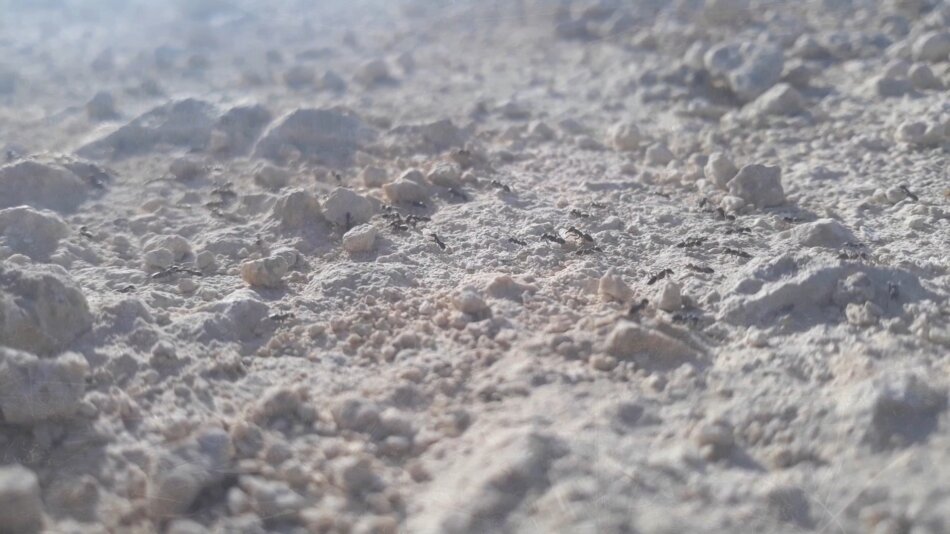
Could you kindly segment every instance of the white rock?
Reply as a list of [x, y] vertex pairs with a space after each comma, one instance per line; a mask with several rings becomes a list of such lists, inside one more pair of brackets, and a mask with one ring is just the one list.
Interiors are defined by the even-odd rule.
[[34, 266], [27, 270], [0, 264], [0, 339], [3, 345], [43, 355], [61, 351], [91, 327], [93, 320], [86, 299], [78, 287], [69, 277], [65, 270], [58, 266]]
[[832, 301], [839, 306], [844, 307], [850, 304], [861, 304], [874, 299], [875, 291], [872, 279], [865, 272], [857, 272], [838, 280], [834, 291], [832, 295]]
[[374, 471], [370, 462], [364, 458], [348, 457], [338, 461], [336, 472], [336, 478], [339, 485], [351, 495], [360, 495], [379, 488], [382, 484], [382, 480]]
[[637, 150], [643, 140], [641, 133], [637, 125], [631, 122], [625, 121], [614, 125], [609, 134], [610, 140], [612, 145], [616, 150], [621, 151], [628, 152]]
[[23, 534], [33, 534], [41, 531], [43, 527], [43, 504], [38, 477], [30, 470], [17, 464], [0, 467], [0, 528], [4, 532]]
[[204, 310], [207, 314], [205, 320], [197, 321], [191, 316], [187, 316], [179, 324], [199, 341], [204, 342], [215, 340], [236, 340], [246, 341], [254, 339], [262, 333], [270, 323], [267, 319], [270, 312], [268, 305], [261, 301], [256, 293], [247, 289], [242, 289], [230, 293], [224, 298], [210, 305]]
[[808, 247], [822, 247], [836, 249], [841, 247], [848, 243], [856, 241], [851, 231], [839, 222], [835, 220], [826, 218], [812, 222], [799, 225], [792, 230], [793, 237], [802, 245]]
[[343, 237], [343, 247], [348, 253], [353, 254], [368, 252], [374, 249], [377, 232], [376, 228], [368, 224], [364, 224], [355, 227], [346, 232]]
[[867, 82], [865, 90], [872, 95], [887, 98], [900, 97], [912, 92], [913, 87], [907, 78], [889, 76], [885, 74], [873, 77]]
[[947, 62], [950, 55], [950, 32], [943, 30], [939, 30], [926, 33], [915, 40], [912, 47], [913, 56], [916, 61], [937, 62]]
[[921, 90], [938, 90], [943, 88], [943, 84], [928, 65], [922, 64], [915, 64], [908, 70], [908, 77], [915, 88]]
[[518, 302], [523, 302], [524, 293], [532, 293], [538, 290], [537, 286], [517, 280], [509, 275], [503, 274], [492, 277], [486, 288], [487, 293], [496, 298], [502, 298]]
[[144, 245], [144, 250], [149, 251], [163, 249], [170, 251], [173, 255], [173, 261], [180, 261], [192, 254], [192, 249], [188, 240], [181, 236], [177, 235], [161, 235], [149, 239]]
[[289, 184], [292, 174], [286, 169], [269, 164], [264, 164], [255, 172], [254, 179], [257, 184], [265, 189], [274, 190], [278, 190], [285, 187]]
[[66, 418], [74, 414], [85, 391], [85, 376], [88, 370], [88, 365], [85, 359], [79, 354], [68, 352], [57, 357], [41, 359], [30, 353], [0, 346], [0, 388], [4, 392], [0, 399], [0, 408], [4, 422], [15, 424], [31, 424], [45, 420]]
[[846, 318], [850, 324], [858, 326], [870, 326], [878, 322], [883, 312], [880, 307], [871, 301], [867, 301], [862, 304], [852, 303], [848, 304], [845, 308]]
[[727, 213], [737, 213], [746, 206], [746, 201], [740, 197], [732, 195], [724, 195], [719, 204]]
[[257, 287], [274, 288], [279, 287], [282, 283], [283, 276], [288, 272], [289, 268], [286, 259], [280, 256], [274, 256], [245, 262], [241, 264], [241, 273], [242, 279], [252, 287]]
[[708, 421], [699, 424], [692, 432], [692, 437], [694, 441], [704, 452], [704, 456], [708, 459], [713, 461], [728, 457], [735, 443], [734, 432], [732, 426], [725, 422], [719, 421], [708, 422]]
[[649, 164], [662, 166], [667, 164], [675, 158], [674, 154], [663, 143], [656, 143], [647, 148], [646, 154], [646, 159]]
[[607, 351], [612, 355], [619, 358], [636, 358], [648, 361], [656, 357], [660, 363], [691, 358], [698, 352], [685, 343], [661, 331], [628, 321], [621, 321], [614, 327], [607, 340]]
[[362, 64], [358, 69], [355, 76], [356, 81], [365, 86], [370, 87], [388, 83], [394, 80], [391, 74], [388, 66], [386, 62], [380, 59], [375, 59]]
[[45, 208], [62, 213], [73, 210], [87, 199], [87, 187], [81, 178], [64, 166], [41, 159], [27, 159], [0, 166], [0, 208], [28, 205], [37, 208]]
[[383, 168], [368, 166], [363, 169], [360, 174], [360, 178], [364, 186], [371, 188], [376, 188], [381, 187], [387, 182], [387, 173]]
[[403, 203], [424, 202], [429, 199], [429, 194], [428, 190], [423, 184], [405, 177], [401, 177], [395, 181], [384, 185], [383, 188], [384, 193], [389, 200], [394, 203]]
[[349, 189], [338, 187], [332, 191], [323, 204], [324, 217], [333, 224], [344, 227], [366, 223], [375, 214], [375, 207], [372, 201], [365, 197], [356, 193]]
[[341, 400], [332, 408], [331, 414], [338, 428], [360, 432], [371, 432], [380, 428], [380, 412], [379, 408], [376, 404], [359, 397], [349, 397]]
[[435, 185], [445, 187], [457, 187], [461, 185], [461, 169], [457, 164], [448, 162], [439, 162], [432, 167], [427, 177], [428, 181]]
[[280, 222], [282, 227], [288, 229], [301, 229], [315, 224], [322, 219], [322, 212], [319, 201], [311, 192], [295, 188], [277, 200], [273, 208], [272, 217]]
[[213, 253], [206, 250], [201, 252], [196, 255], [196, 264], [199, 269], [204, 270], [212, 270], [215, 264], [216, 259]]
[[710, 155], [704, 168], [704, 174], [707, 180], [721, 188], [726, 188], [729, 181], [733, 179], [738, 172], [738, 169], [730, 158], [721, 152], [715, 152]]
[[475, 289], [471, 288], [465, 288], [459, 292], [453, 297], [452, 301], [455, 308], [464, 313], [475, 316], [481, 315], [489, 309], [488, 305]]
[[755, 116], [784, 115], [792, 115], [801, 112], [804, 108], [804, 100], [800, 93], [790, 85], [786, 83], [778, 83], [761, 95], [754, 101], [750, 105], [750, 113]]
[[357, 150], [375, 137], [374, 131], [363, 123], [356, 115], [345, 110], [333, 108], [334, 109], [299, 109], [288, 114], [277, 121], [265, 132], [257, 143], [253, 152], [253, 156], [279, 162], [284, 159], [288, 147], [299, 152], [304, 158], [332, 167], [342, 167], [350, 164]]
[[300, 255], [298, 251], [291, 247], [281, 247], [271, 252], [271, 257], [280, 257], [284, 259], [289, 269], [297, 265]]
[[186, 149], [203, 149], [208, 146], [219, 111], [212, 104], [193, 98], [174, 101], [161, 105], [143, 114], [104, 137], [78, 148], [77, 154], [86, 157], [98, 159], [113, 158], [117, 159], [150, 152], [163, 147], [180, 147]]
[[634, 293], [632, 289], [628, 286], [621, 276], [617, 274], [611, 269], [599, 279], [598, 292], [600, 296], [606, 299], [611, 299], [623, 303], [627, 302], [633, 297]]
[[143, 257], [143, 261], [146, 267], [152, 269], [163, 269], [169, 267], [175, 263], [175, 255], [169, 250], [165, 248], [156, 248], [156, 249], [146, 252]]
[[683, 305], [683, 299], [681, 295], [681, 288], [679, 284], [671, 280], [666, 280], [660, 294], [657, 305], [662, 310], [672, 312], [680, 309]]
[[742, 167], [736, 175], [728, 184], [730, 194], [737, 196], [760, 209], [775, 206], [779, 206], [785, 203], [785, 196], [781, 181], [781, 169], [776, 166], [768, 166], [757, 164], [750, 164]]
[[0, 245], [5, 246], [17, 253], [23, 254], [36, 261], [44, 261], [57, 249], [59, 240], [69, 235], [69, 228], [63, 220], [53, 212], [48, 210], [39, 210], [26, 206], [20, 206], [0, 210]]
[[915, 147], [931, 147], [938, 146], [943, 140], [945, 136], [943, 126], [936, 123], [930, 123], [919, 121], [905, 121], [898, 126], [895, 137], [898, 142], [902, 142]]
[[734, 93], [742, 100], [748, 102], [765, 92], [780, 80], [784, 66], [783, 52], [772, 45], [749, 42], [744, 43], [727, 43], [712, 47], [704, 56], [704, 64], [712, 76], [726, 81]]

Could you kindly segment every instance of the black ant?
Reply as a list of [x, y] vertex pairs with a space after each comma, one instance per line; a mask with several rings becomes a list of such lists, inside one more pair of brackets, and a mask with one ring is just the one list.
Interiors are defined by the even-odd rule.
[[541, 239], [544, 240], [563, 245], [567, 242], [564, 239], [554, 234], [549, 233], [545, 233], [541, 235]]
[[901, 184], [903, 185], [899, 185], [899, 189], [900, 189], [910, 198], [914, 201], [917, 202], [919, 201], [919, 197], [915, 194], [909, 190], [908, 186]]
[[739, 257], [748, 259], [753, 257], [752, 255], [744, 251], [736, 249], [730, 248], [723, 249], [723, 253]]
[[491, 180], [490, 185], [496, 188], [501, 189], [507, 193], [511, 193], [511, 187], [495, 179]]
[[661, 280], [665, 278], [674, 274], [674, 270], [667, 268], [653, 274], [650, 278], [647, 283], [648, 285], [652, 285]]
[[576, 227], [572, 226], [566, 230], [567, 232], [577, 236], [588, 242], [594, 242], [594, 238], [588, 233], [578, 230]]
[[649, 304], [649, 300], [645, 298], [640, 301], [632, 305], [628, 310], [627, 314], [632, 316], [637, 314], [646, 308]]
[[702, 237], [692, 237], [687, 239], [676, 244], [676, 248], [687, 248], [699, 246], [706, 242], [706, 238]]
[[295, 314], [292, 312], [279, 312], [271, 314], [268, 318], [272, 321], [280, 323], [295, 317]]

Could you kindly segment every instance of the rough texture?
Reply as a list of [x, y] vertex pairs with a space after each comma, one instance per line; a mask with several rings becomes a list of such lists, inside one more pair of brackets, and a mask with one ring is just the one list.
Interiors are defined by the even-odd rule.
[[94, 321], [87, 302], [81, 290], [62, 268], [55, 266], [43, 267], [37, 266], [30, 269], [0, 267], [0, 344], [28, 351], [45, 354], [63, 350], [79, 336], [89, 329]]
[[19, 465], [10, 465], [0, 468], [0, 531], [11, 534], [16, 533], [29, 534], [39, 532], [43, 526], [43, 504], [41, 499], [40, 486], [37, 477], [31, 470]]
[[0, 347], [0, 386], [4, 392], [0, 402], [0, 412], [4, 421], [14, 424], [29, 424], [51, 419], [60, 419], [70, 417], [78, 408], [77, 403], [83, 396], [88, 365], [83, 357], [75, 353], [66, 353], [52, 359], [41, 359], [34, 355], [26, 352]]
[[23, 466], [36, 475], [0, 475], [0, 529], [78, 534], [129, 533], [462, 534], [751, 532], [936, 534], [950, 531], [947, 484], [950, 479], [950, 295], [948, 179], [950, 58], [944, 50], [950, 14], [946, 0], [346, 0], [262, 2], [258, 0], [13, 0], [3, 3], [0, 54], [0, 464]]

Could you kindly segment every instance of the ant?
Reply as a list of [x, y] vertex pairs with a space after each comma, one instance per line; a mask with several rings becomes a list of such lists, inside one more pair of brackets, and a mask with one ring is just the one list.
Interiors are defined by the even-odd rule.
[[638, 302], [633, 304], [628, 310], [627, 315], [635, 315], [644, 310], [649, 304], [649, 299], [644, 298]]
[[722, 253], [748, 259], [753, 257], [752, 255], [744, 251], [736, 249], [730, 248], [725, 248]]
[[271, 314], [268, 318], [272, 321], [280, 323], [295, 317], [295, 314], [292, 312], [279, 312]]
[[653, 285], [657, 282], [665, 278], [674, 274], [674, 270], [667, 268], [653, 274], [650, 278], [647, 283], [649, 285]]
[[899, 189], [900, 189], [910, 198], [914, 201], [917, 202], [919, 201], [919, 197], [915, 194], [909, 190], [908, 186], [901, 184], [903, 185], [899, 185]]
[[675, 245], [677, 249], [678, 248], [687, 248], [699, 246], [706, 242], [706, 238], [702, 237], [691, 237]]
[[578, 230], [576, 227], [572, 226], [566, 230], [567, 232], [577, 236], [588, 242], [594, 242], [594, 238], [588, 233]]
[[491, 186], [500, 189], [502, 189], [504, 192], [509, 193], [513, 190], [511, 190], [510, 186], [509, 186], [495, 179], [493, 179], [490, 183]]
[[541, 235], [541, 239], [563, 245], [567, 242], [564, 239], [557, 235], [549, 233], [545, 233]]

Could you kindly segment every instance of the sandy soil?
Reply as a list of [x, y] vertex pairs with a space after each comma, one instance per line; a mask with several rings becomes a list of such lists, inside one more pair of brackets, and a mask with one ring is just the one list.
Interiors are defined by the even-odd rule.
[[855, 532], [930, 534], [950, 533], [950, 304], [950, 3], [942, 0], [724, 0], [242, 1], [6, 0], [0, 25], [0, 532], [459, 533]]

